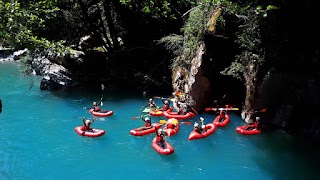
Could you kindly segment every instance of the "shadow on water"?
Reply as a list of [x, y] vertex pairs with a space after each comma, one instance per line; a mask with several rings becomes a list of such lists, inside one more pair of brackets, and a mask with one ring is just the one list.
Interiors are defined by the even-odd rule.
[[258, 138], [252, 138], [250, 141], [253, 145], [257, 147], [257, 151], [252, 157], [253, 159], [259, 167], [258, 168], [264, 171], [268, 174], [275, 179], [316, 179], [319, 173], [318, 164], [320, 160], [319, 149], [320, 142], [303, 137], [297, 137], [281, 132], [269, 132], [271, 133], [261, 134], [262, 137]]

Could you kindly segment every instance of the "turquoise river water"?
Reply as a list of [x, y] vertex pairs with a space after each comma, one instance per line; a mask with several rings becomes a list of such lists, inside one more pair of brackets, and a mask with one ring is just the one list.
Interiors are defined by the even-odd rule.
[[[231, 113], [231, 121], [225, 128], [219, 128], [210, 136], [204, 139], [189, 141], [188, 136], [193, 127], [193, 122], [198, 120], [200, 116], [204, 117], [206, 124], [213, 121], [215, 114], [201, 114], [189, 120], [191, 125], [181, 124], [179, 133], [166, 139], [175, 149], [174, 154], [166, 156], [158, 154], [150, 145], [155, 134], [138, 137], [129, 134], [130, 129], [143, 126], [144, 122], [139, 119], [132, 121], [132, 117], [141, 115], [141, 106], [147, 104], [148, 99], [142, 97], [142, 92], [133, 92], [129, 90], [112, 89], [108, 87], [103, 91], [99, 87], [85, 88], [79, 88], [71, 90], [61, 90], [53, 92], [39, 90], [40, 77], [24, 77], [19, 74], [19, 65], [12, 62], [0, 62], [0, 97], [4, 108], [0, 116], [0, 180], [23, 179], [143, 179], [202, 179], [257, 179], [261, 180], [280, 179], [318, 179], [320, 172], [318, 166], [320, 158], [318, 146], [307, 139], [298, 138], [287, 134], [278, 132], [247, 136], [238, 134], [235, 130], [236, 126], [244, 124], [237, 114]], [[103, 109], [114, 110], [114, 115], [106, 118], [99, 118], [93, 123], [92, 127], [106, 130], [106, 135], [96, 138], [80, 137], [73, 128], [82, 124], [82, 117], [92, 117], [84, 107], [90, 107], [93, 101], [98, 101], [102, 93], [105, 97]], [[152, 118], [152, 122], [159, 122], [162, 118]], [[160, 100], [156, 99], [156, 103], [160, 105]]]

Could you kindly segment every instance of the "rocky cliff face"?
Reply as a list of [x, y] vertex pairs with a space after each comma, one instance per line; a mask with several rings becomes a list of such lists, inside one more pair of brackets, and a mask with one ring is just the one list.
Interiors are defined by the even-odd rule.
[[[251, 85], [255, 91], [252, 109], [258, 111], [264, 108], [268, 109], [264, 112], [258, 112], [255, 116], [260, 116], [263, 123], [267, 124], [270, 129], [280, 129], [315, 136], [319, 136], [320, 126], [320, 122], [318, 116], [317, 111], [320, 106], [320, 74], [310, 74], [302, 72], [294, 71], [283, 72], [272, 69], [267, 72], [264, 76], [259, 76], [255, 77], [257, 83]], [[197, 56], [193, 58], [190, 69], [180, 67], [172, 73], [172, 82], [173, 90], [185, 93], [191, 96], [196, 101], [195, 109], [198, 111], [203, 111], [205, 107], [211, 104], [211, 96], [217, 92], [220, 87], [212, 78], [213, 74], [217, 74], [216, 69], [210, 68], [214, 63], [204, 60], [206, 46], [203, 42], [197, 52]], [[246, 94], [246, 86], [241, 82], [237, 85], [233, 86], [229, 86], [229, 88], [235, 87], [236, 96], [243, 97], [239, 101], [244, 102]], [[242, 116], [246, 123], [251, 123], [249, 116]], [[233, 83], [226, 82], [224, 85]], [[247, 110], [243, 108], [243, 113]], [[240, 85], [244, 89], [242, 91]]]
[[209, 102], [209, 98], [207, 98], [211, 96], [211, 88], [210, 83], [207, 77], [204, 76], [203, 71], [202, 56], [204, 55], [205, 51], [205, 44], [202, 42], [199, 47], [195, 57], [192, 59], [190, 69], [187, 69], [183, 67], [179, 67], [175, 72], [174, 70], [172, 78], [173, 90], [176, 92], [181, 92], [190, 96], [195, 102], [194, 104], [190, 101], [189, 105], [194, 105], [194, 107], [197, 111], [202, 111]]

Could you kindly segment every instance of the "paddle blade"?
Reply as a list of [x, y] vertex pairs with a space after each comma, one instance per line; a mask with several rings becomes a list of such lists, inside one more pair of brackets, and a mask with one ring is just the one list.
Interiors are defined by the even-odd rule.
[[100, 105], [103, 106], [103, 103], [102, 100]]
[[181, 124], [185, 124], [190, 125], [192, 123], [188, 122], [181, 122]]
[[105, 88], [104, 84], [101, 84], [101, 90], [104, 90]]
[[209, 111], [213, 110], [213, 108], [205, 108], [205, 111]]
[[205, 111], [209, 111], [214, 110], [212, 111], [223, 110], [239, 110], [239, 108], [205, 108]]
[[141, 117], [142, 116], [138, 116], [136, 117], [132, 117], [132, 120], [134, 120]]
[[267, 110], [267, 108], [263, 108], [265, 109], [261, 109], [260, 112], [266, 112]]
[[161, 124], [165, 124], [166, 122], [166, 120], [160, 120], [159, 123]]

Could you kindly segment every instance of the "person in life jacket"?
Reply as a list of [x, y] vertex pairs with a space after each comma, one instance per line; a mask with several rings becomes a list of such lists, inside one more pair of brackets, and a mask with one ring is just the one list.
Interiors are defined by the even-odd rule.
[[178, 109], [178, 113], [176, 114], [181, 115], [185, 115], [187, 113], [186, 110], [187, 112], [186, 108], [186, 104], [184, 103], [178, 102], [177, 105]]
[[256, 119], [253, 125], [259, 130], [263, 129], [262, 128], [262, 124], [260, 120], [260, 117], [256, 117]]
[[149, 117], [145, 117], [147, 118], [142, 117], [142, 119], [145, 123], [146, 128], [147, 127], [151, 126], [151, 118]]
[[226, 111], [224, 110], [220, 110], [219, 118], [219, 122], [221, 122], [225, 120], [226, 116]]
[[170, 107], [170, 102], [164, 98], [162, 98], [163, 107], [162, 110], [165, 111], [172, 109], [171, 110], [173, 109]]
[[149, 107], [152, 108], [156, 108], [156, 105], [153, 99], [151, 97], [149, 100]]
[[93, 102], [93, 106], [92, 109], [96, 112], [100, 112], [101, 110], [100, 106], [102, 102], [103, 97], [103, 95], [98, 103], [97, 102]]
[[194, 130], [199, 133], [201, 134], [205, 129], [204, 120], [204, 118], [202, 117], [200, 117], [200, 122], [199, 123], [195, 122], [194, 126]]
[[142, 115], [141, 119], [145, 122], [145, 126], [140, 128], [140, 130], [144, 130], [148, 129], [153, 128], [151, 121], [151, 118], [149, 117], [145, 117], [145, 119]]
[[171, 118], [173, 119], [169, 119], [166, 125], [166, 127], [170, 129], [174, 129], [177, 125], [178, 122], [177, 119]]
[[90, 126], [95, 120], [95, 118], [92, 119], [92, 121], [88, 119], [87, 119], [84, 117], [83, 117], [84, 131], [92, 131], [92, 128]]
[[160, 146], [164, 148], [165, 144], [165, 142], [164, 137], [166, 133], [164, 133], [166, 132], [162, 130], [164, 129], [158, 129], [156, 132], [156, 141], [158, 144]]
[[261, 128], [261, 124], [260, 117], [256, 117], [254, 122], [252, 124], [248, 124], [245, 129], [248, 130], [256, 129], [261, 130], [262, 126]]

